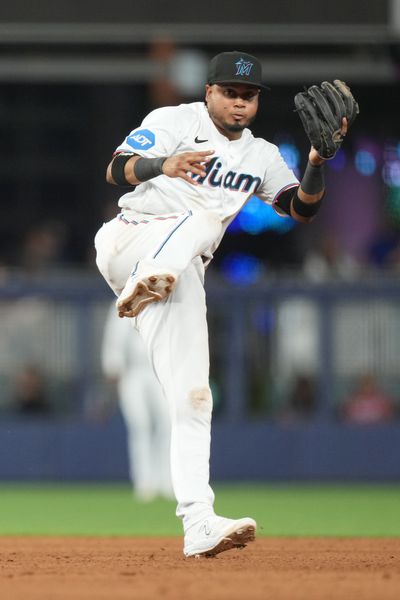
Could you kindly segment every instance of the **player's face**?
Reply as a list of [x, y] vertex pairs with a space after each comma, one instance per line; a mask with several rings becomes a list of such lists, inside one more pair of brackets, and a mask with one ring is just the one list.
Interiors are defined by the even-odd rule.
[[230, 139], [237, 139], [241, 136], [241, 132], [252, 123], [256, 115], [258, 109], [259, 89], [254, 86], [242, 84], [214, 84], [212, 85], [206, 85], [206, 102], [211, 119], [219, 130]]

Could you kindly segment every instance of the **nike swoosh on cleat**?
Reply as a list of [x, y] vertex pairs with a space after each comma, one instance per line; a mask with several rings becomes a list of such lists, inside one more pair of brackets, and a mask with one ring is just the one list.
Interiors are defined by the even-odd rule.
[[199, 139], [197, 135], [194, 140], [196, 144], [197, 143], [203, 143], [209, 141], [206, 139]]
[[205, 535], [208, 536], [210, 535], [211, 531], [208, 520], [207, 521], [206, 520], [199, 531], [204, 530]]

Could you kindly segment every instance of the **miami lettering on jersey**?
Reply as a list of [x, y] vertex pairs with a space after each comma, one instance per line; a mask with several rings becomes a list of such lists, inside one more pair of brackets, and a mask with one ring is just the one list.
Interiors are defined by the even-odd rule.
[[219, 161], [219, 157], [213, 157], [209, 162], [205, 168], [206, 174], [203, 178], [196, 175], [193, 176], [197, 183], [202, 184], [206, 181], [212, 187], [222, 187], [229, 190], [247, 192], [255, 192], [261, 183], [261, 178], [247, 173], [238, 173], [234, 171], [229, 171], [225, 174], [219, 172], [223, 164]]

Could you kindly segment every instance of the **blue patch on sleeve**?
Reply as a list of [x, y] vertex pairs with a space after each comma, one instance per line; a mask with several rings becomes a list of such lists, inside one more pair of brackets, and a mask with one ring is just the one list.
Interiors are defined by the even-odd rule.
[[154, 146], [155, 142], [155, 137], [154, 133], [147, 129], [142, 129], [135, 132], [131, 135], [127, 137], [126, 141], [132, 148], [136, 149], [147, 150]]

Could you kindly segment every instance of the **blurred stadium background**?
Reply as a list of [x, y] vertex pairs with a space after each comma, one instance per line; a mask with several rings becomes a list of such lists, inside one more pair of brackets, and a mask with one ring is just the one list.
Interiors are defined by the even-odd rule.
[[212, 454], [212, 477], [218, 481], [398, 481], [400, 477], [400, 147], [400, 1], [391, 1], [275, 2], [218, 3], [204, 0], [193, 15], [193, 6], [171, 1], [118, 0], [118, 10], [110, 3], [15, 0], [0, 9], [0, 112], [2, 156], [0, 167], [1, 212], [0, 231], [0, 481], [76, 481], [125, 482], [128, 478], [124, 425], [118, 411], [104, 412], [110, 392], [100, 375], [100, 341], [111, 294], [94, 267], [93, 236], [103, 222], [115, 214], [119, 191], [105, 183], [105, 168], [115, 147], [152, 107], [202, 99], [205, 68], [212, 55], [228, 49], [241, 49], [260, 56], [269, 90], [263, 96], [254, 132], [278, 144], [291, 167], [301, 174], [309, 146], [293, 108], [293, 96], [304, 85], [340, 77], [350, 85], [362, 110], [339, 155], [327, 165], [328, 195], [317, 221], [305, 228], [278, 217], [254, 197], [231, 227], [209, 271], [207, 284], [215, 413]]

